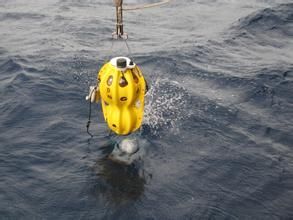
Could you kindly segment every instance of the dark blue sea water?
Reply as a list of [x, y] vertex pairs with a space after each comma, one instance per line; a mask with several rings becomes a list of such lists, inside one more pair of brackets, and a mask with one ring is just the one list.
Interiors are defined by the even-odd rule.
[[[115, 42], [111, 51], [111, 35], [115, 27], [115, 12], [111, 0], [41, 0], [0, 0], [0, 215], [1, 219], [293, 219], [293, 3], [289, 0], [203, 0], [174, 0], [166, 5], [149, 9], [125, 12], [125, 30], [129, 35], [128, 43], [131, 49], [130, 55], [123, 42]], [[98, 104], [93, 107], [91, 131], [96, 136], [91, 139], [86, 132], [88, 104], [85, 100], [89, 86], [95, 84], [97, 71], [108, 58], [117, 55], [131, 56], [142, 69], [150, 86], [146, 99], [145, 117], [142, 129], [136, 136], [145, 152], [141, 160], [129, 166], [114, 163], [107, 158], [118, 138], [109, 133]], [[128, 4], [150, 3], [156, 1], [140, 0], [124, 0]]]

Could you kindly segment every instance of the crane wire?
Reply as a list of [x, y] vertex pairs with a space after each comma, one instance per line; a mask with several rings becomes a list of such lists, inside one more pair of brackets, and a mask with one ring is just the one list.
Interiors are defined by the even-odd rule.
[[[115, 3], [116, 7], [120, 6], [122, 9], [122, 11], [129, 11], [145, 9], [160, 6], [168, 3], [172, 0], [162, 0], [158, 2], [148, 4], [134, 5], [127, 5], [122, 8], [123, 0], [114, 0], [114, 5]], [[132, 55], [131, 50], [127, 42], [127, 37], [124, 41], [128, 50], [129, 55], [132, 60], [134, 60], [133, 59]]]

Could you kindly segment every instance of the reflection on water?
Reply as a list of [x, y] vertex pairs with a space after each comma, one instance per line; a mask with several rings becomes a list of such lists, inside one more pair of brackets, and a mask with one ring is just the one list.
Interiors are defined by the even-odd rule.
[[122, 204], [140, 199], [144, 192], [144, 187], [146, 180], [141, 164], [137, 163], [134, 163], [130, 165], [125, 165], [117, 163], [111, 160], [107, 156], [98, 160], [94, 166], [94, 171], [96, 175], [96, 180], [95, 191], [96, 195], [104, 197], [105, 201], [109, 201], [115, 205]]

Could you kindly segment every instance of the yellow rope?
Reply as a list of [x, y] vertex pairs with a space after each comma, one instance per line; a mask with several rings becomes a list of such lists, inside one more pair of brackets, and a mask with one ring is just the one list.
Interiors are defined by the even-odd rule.
[[127, 11], [132, 10], [136, 10], [148, 8], [159, 6], [170, 2], [172, 0], [162, 0], [162, 1], [155, 3], [148, 4], [136, 5], [133, 6], [129, 5], [125, 5], [123, 8], [123, 10]]

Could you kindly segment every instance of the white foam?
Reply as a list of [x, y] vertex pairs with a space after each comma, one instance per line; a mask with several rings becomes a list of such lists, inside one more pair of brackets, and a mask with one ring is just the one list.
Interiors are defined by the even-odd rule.
[[178, 131], [178, 123], [189, 115], [188, 112], [188, 106], [189, 96], [187, 91], [180, 83], [176, 81], [172, 81], [168, 79], [157, 79], [152, 85], [146, 96], [145, 112], [144, 119], [143, 123], [149, 126], [153, 135], [158, 135], [159, 130], [164, 129], [168, 129], [174, 131]]

